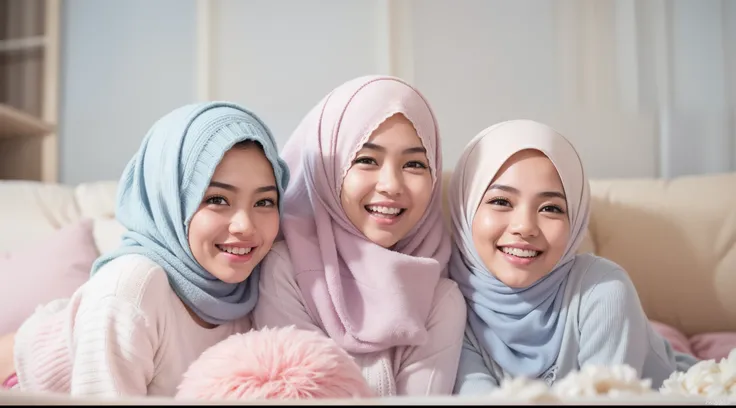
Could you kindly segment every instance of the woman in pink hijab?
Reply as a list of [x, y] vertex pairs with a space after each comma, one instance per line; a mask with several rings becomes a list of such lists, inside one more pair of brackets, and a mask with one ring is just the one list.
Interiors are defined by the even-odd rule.
[[377, 396], [452, 394], [465, 327], [466, 311], [464, 300], [457, 286], [446, 275], [452, 245], [443, 225], [441, 207], [441, 146], [435, 117], [427, 102], [417, 90], [397, 77], [371, 76], [353, 79], [334, 89], [313, 108], [301, 122], [281, 153], [291, 172], [292, 181], [284, 196], [282, 229], [285, 241], [276, 243], [263, 264], [259, 300], [253, 315], [255, 328], [295, 325], [299, 328], [318, 331], [331, 338], [354, 357]]

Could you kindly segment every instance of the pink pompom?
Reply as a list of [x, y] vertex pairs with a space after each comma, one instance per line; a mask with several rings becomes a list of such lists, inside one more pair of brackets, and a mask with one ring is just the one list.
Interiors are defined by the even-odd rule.
[[373, 393], [361, 373], [360, 369], [352, 358], [331, 339], [317, 332], [300, 330], [291, 326], [283, 328], [255, 330], [246, 333], [233, 335], [208, 349], [190, 366], [183, 376], [176, 399], [218, 400], [340, 398], [372, 397]]

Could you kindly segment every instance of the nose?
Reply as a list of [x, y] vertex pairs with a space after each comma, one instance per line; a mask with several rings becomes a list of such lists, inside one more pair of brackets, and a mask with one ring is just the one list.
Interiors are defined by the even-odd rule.
[[251, 235], [254, 231], [254, 226], [247, 212], [243, 210], [240, 210], [235, 213], [230, 221], [229, 228], [229, 232], [234, 235]]
[[398, 171], [391, 166], [384, 166], [379, 173], [379, 179], [376, 188], [378, 192], [388, 196], [396, 196], [402, 193], [404, 186], [403, 178], [400, 173], [400, 170]]
[[525, 209], [517, 208], [512, 217], [509, 227], [510, 233], [523, 237], [536, 237], [539, 233], [539, 228], [536, 215], [536, 211], [527, 210]]

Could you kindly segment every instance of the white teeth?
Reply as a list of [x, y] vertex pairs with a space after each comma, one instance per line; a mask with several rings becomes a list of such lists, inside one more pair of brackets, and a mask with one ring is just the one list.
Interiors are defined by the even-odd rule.
[[502, 252], [519, 257], [528, 258], [535, 257], [539, 255], [539, 251], [521, 249], [512, 247], [502, 247]]
[[249, 253], [252, 249], [253, 248], [233, 247], [218, 246], [218, 248], [224, 252], [227, 252], [233, 254], [240, 255], [244, 255]]
[[368, 210], [373, 212], [377, 212], [383, 214], [392, 215], [396, 215], [400, 213], [402, 209], [398, 208], [379, 206], [367, 206]]

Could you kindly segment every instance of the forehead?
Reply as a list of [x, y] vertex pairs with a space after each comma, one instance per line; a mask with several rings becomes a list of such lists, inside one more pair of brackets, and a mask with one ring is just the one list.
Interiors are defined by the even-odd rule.
[[498, 183], [511, 186], [521, 191], [527, 190], [544, 189], [548, 190], [552, 189], [563, 190], [562, 183], [557, 169], [550, 159], [541, 151], [532, 149], [525, 149], [514, 154], [502, 165], [489, 185], [493, 183]]
[[374, 143], [386, 148], [412, 146], [421, 145], [421, 141], [415, 128], [412, 122], [407, 119], [403, 114], [398, 113], [393, 115], [380, 124], [371, 134], [368, 138], [366, 142]]
[[259, 187], [266, 183], [275, 184], [275, 178], [273, 172], [273, 168], [261, 149], [255, 146], [249, 146], [247, 147], [237, 147], [227, 151], [218, 165], [213, 175], [213, 179], [220, 181], [225, 181], [229, 184], [241, 187], [258, 184]]

